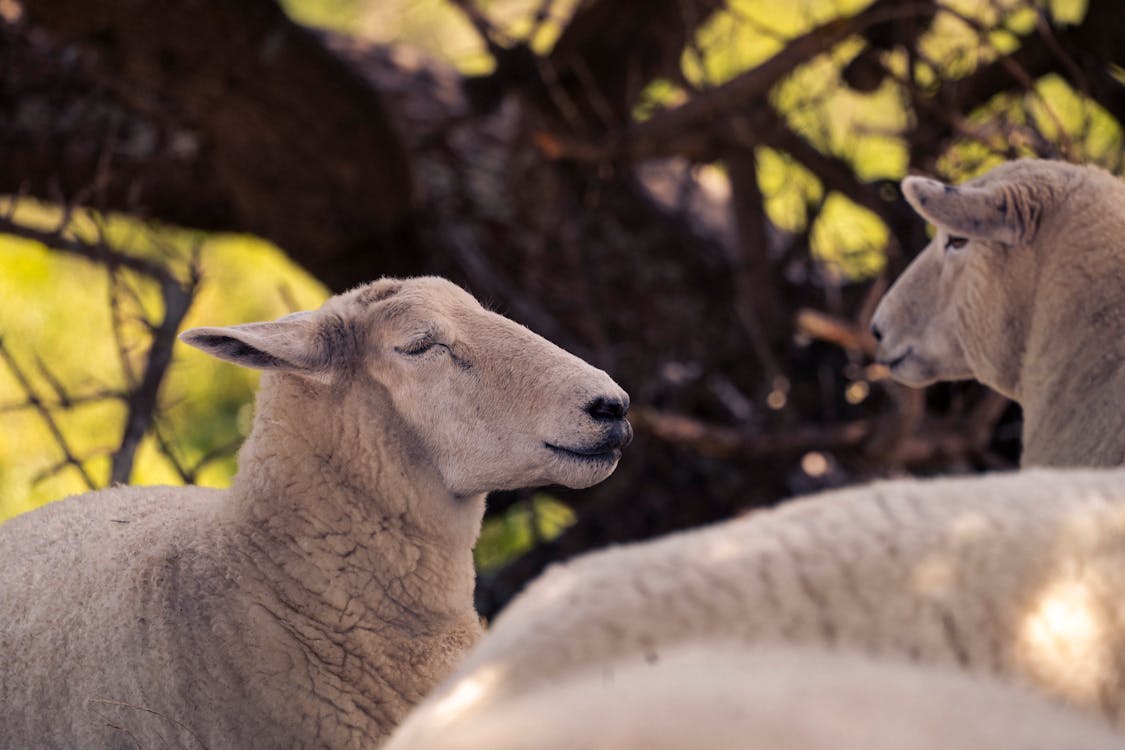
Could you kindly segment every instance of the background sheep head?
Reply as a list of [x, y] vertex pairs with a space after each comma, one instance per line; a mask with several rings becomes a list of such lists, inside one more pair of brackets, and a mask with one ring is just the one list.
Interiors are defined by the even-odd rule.
[[1067, 290], [1065, 275], [1054, 271], [1072, 263], [1077, 254], [1086, 250], [1087, 213], [1102, 205], [1103, 193], [1122, 190], [1116, 180], [1100, 170], [1051, 161], [1027, 159], [1003, 164], [983, 176], [957, 187], [927, 178], [907, 177], [901, 185], [905, 198], [921, 216], [936, 226], [934, 237], [887, 293], [874, 314], [872, 330], [879, 342], [877, 359], [888, 366], [894, 379], [918, 388], [940, 380], [976, 379], [1019, 401], [1033, 326], [1048, 320], [1082, 289]]
[[391, 432], [416, 465], [432, 471], [448, 493], [464, 498], [495, 490], [557, 483], [577, 488], [594, 484], [610, 476], [632, 434], [627, 420], [628, 396], [609, 376], [512, 321], [482, 308], [473, 297], [444, 279], [429, 277], [401, 281], [384, 279], [330, 299], [317, 311], [296, 313], [272, 322], [191, 329], [180, 336], [187, 343], [225, 360], [264, 371], [260, 408], [275, 378], [300, 389], [303, 399], [289, 408], [309, 408], [309, 421], [317, 419], [307, 398], [332, 405], [330, 431], [337, 437], [339, 451], [348, 451], [347, 442], [362, 442], [373, 424]]

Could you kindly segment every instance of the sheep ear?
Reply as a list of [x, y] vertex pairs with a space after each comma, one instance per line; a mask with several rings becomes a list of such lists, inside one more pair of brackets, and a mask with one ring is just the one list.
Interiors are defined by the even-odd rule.
[[1028, 217], [1037, 217], [1040, 212], [1035, 206], [1014, 206], [1016, 199], [1030, 200], [1030, 196], [1015, 194], [1002, 186], [982, 187], [948, 185], [937, 180], [911, 176], [902, 181], [902, 193], [917, 213], [932, 223], [946, 229], [953, 234], [981, 240], [999, 242], [1011, 245], [1021, 244], [1030, 239]]
[[263, 322], [221, 327], [202, 327], [186, 330], [179, 335], [180, 340], [213, 356], [248, 368], [288, 372], [323, 381], [329, 378], [333, 358], [325, 345], [331, 337], [322, 336], [322, 327], [315, 312], [298, 312], [271, 322]]

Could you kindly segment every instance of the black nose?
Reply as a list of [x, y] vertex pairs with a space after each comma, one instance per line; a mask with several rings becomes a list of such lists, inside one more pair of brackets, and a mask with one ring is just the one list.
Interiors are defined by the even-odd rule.
[[587, 405], [586, 411], [593, 419], [601, 421], [615, 421], [623, 419], [627, 414], [629, 406], [629, 401], [627, 396], [623, 399], [599, 397]]
[[877, 342], [881, 342], [883, 336], [883, 332], [879, 329], [877, 325], [872, 324], [870, 330], [872, 335]]

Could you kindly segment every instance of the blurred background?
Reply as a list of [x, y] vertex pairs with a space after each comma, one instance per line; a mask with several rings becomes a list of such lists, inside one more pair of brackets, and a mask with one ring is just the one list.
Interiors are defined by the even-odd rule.
[[917, 392], [895, 385], [872, 363], [867, 321], [881, 293], [927, 240], [927, 229], [900, 198], [897, 181], [912, 171], [960, 181], [1022, 154], [1091, 162], [1121, 173], [1125, 108], [1125, 4], [1117, 0], [473, 0], [0, 0], [0, 520], [76, 492], [117, 482], [229, 484], [251, 417], [256, 376], [173, 343], [183, 326], [270, 320], [382, 275], [445, 274], [500, 311], [610, 372], [633, 395], [636, 438], [613, 478], [587, 491], [537, 490], [493, 495], [478, 552], [480, 609], [491, 615], [546, 565], [586, 550], [718, 520], [818, 489], [892, 475], [976, 472], [1016, 466], [1019, 409], [980, 386], [959, 383]]

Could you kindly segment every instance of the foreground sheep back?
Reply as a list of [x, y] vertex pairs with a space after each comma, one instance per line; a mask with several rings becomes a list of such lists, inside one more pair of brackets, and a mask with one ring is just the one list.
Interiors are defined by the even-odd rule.
[[1090, 720], [1020, 688], [965, 674], [959, 670], [831, 652], [816, 648], [752, 647], [728, 643], [692, 643], [663, 650], [658, 658], [624, 657], [583, 668], [524, 692], [493, 701], [488, 698], [490, 684], [480, 684], [471, 704], [457, 705], [457, 695], [446, 699], [446, 711], [436, 723], [409, 723], [390, 742], [386, 750], [572, 750], [576, 748], [611, 748], [617, 750], [998, 750], [1121, 750], [1123, 738]]
[[229, 492], [197, 488], [115, 488], [54, 503], [0, 525], [0, 748], [372, 748], [450, 669], [482, 632], [472, 605], [474, 577], [471, 549], [478, 534], [487, 490], [552, 483], [586, 487], [609, 476], [629, 435], [625, 395], [609, 377], [517, 325], [481, 308], [470, 296], [442, 279], [384, 280], [328, 301], [321, 310], [266, 323], [188, 331], [184, 339], [220, 357], [264, 370], [252, 433], [239, 456], [240, 470]]
[[490, 697], [513, 695], [582, 666], [636, 653], [658, 659], [667, 647], [696, 639], [731, 639], [746, 643], [812, 644], [962, 668], [1019, 682], [1125, 727], [1125, 569], [1125, 471], [1031, 470], [982, 478], [898, 481], [827, 493], [710, 528], [589, 555], [548, 571], [509, 606], [452, 678], [411, 715], [408, 726], [439, 722], [450, 699], [472, 695], [474, 685], [487, 685]]
[[1028, 159], [1004, 164], [958, 188], [915, 176], [903, 180], [903, 194], [917, 212], [936, 226], [935, 236], [886, 294], [875, 313], [872, 330], [880, 341], [877, 356], [900, 382], [919, 387], [941, 380], [977, 379], [1022, 404], [1024, 417], [1022, 465], [1117, 466], [1125, 462], [1125, 305], [1125, 184], [1099, 168]]

